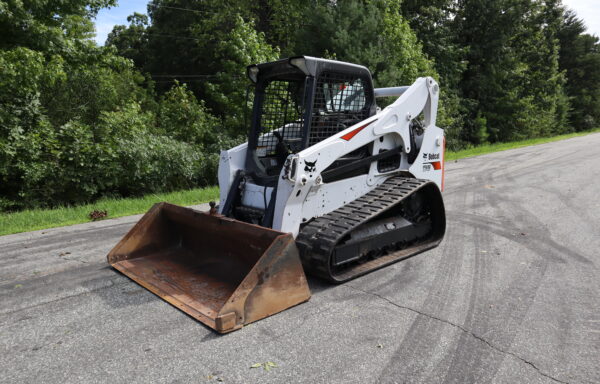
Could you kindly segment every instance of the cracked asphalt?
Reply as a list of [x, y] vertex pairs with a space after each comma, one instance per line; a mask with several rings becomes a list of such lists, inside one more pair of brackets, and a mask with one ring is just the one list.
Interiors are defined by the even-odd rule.
[[[447, 163], [445, 199], [448, 222], [446, 237], [438, 248], [336, 287], [311, 278], [312, 300], [222, 337], [106, 266], [106, 254], [140, 216], [0, 237], [0, 383], [92, 383], [147, 383], [461, 383], [600, 383], [600, 168], [597, 164], [600, 153], [600, 133], [577, 138]], [[251, 365], [268, 361], [278, 365], [269, 371]]]

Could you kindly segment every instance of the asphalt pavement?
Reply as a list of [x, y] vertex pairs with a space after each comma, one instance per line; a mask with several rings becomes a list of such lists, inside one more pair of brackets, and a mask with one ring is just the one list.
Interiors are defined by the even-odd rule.
[[[17, 383], [307, 383], [600, 383], [600, 133], [586, 136], [447, 163], [445, 199], [448, 220], [446, 236], [440, 247], [337, 287], [311, 278], [312, 300], [225, 336], [220, 336], [107, 266], [105, 255], [140, 217], [138, 216], [0, 237], [0, 383]], [[277, 365], [268, 371], [253, 364], [267, 362]]]

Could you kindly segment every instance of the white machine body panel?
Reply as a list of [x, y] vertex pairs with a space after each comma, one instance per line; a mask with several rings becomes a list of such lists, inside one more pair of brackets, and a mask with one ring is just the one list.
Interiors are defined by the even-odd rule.
[[[376, 96], [400, 95], [396, 101], [376, 114], [310, 147], [289, 156], [282, 170], [278, 181], [272, 229], [291, 233], [296, 237], [302, 223], [328, 213], [361, 196], [378, 186], [391, 176], [404, 172], [414, 177], [434, 181], [443, 191], [444, 153], [445, 142], [444, 130], [436, 126], [439, 86], [432, 77], [418, 78], [410, 87], [397, 87], [375, 92]], [[358, 176], [327, 183], [323, 181], [322, 173], [337, 159], [368, 144], [372, 155], [401, 147], [399, 168], [379, 173], [376, 161], [372, 162], [368, 174]], [[221, 202], [225, 201], [226, 196], [237, 170], [243, 169], [247, 146], [242, 145], [222, 152], [219, 170], [219, 183], [221, 190]], [[268, 202], [273, 189], [247, 184], [242, 199], [243, 203], [256, 208], [264, 209], [265, 193]], [[422, 132], [413, 135], [413, 142], [417, 148], [411, 148], [410, 122], [421, 116], [423, 123]], [[409, 163], [409, 155], [414, 149], [419, 151], [413, 162]]]

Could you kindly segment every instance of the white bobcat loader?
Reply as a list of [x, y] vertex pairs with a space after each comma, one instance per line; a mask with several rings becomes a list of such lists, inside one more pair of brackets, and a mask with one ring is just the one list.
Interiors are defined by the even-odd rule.
[[[251, 125], [247, 142], [221, 153], [219, 169], [220, 203], [217, 213], [213, 203], [210, 212], [201, 212], [165, 203], [156, 204], [131, 230], [108, 255], [109, 264], [127, 276], [218, 332], [225, 333], [308, 300], [310, 293], [304, 272], [339, 283], [437, 246], [445, 233], [445, 212], [441, 195], [444, 179], [444, 130], [436, 126], [439, 85], [430, 77], [419, 78], [410, 86], [374, 89], [369, 69], [359, 65], [309, 57], [295, 57], [289, 59], [249, 66], [247, 71], [255, 89]], [[377, 97], [398, 97], [382, 111], [376, 105]]]

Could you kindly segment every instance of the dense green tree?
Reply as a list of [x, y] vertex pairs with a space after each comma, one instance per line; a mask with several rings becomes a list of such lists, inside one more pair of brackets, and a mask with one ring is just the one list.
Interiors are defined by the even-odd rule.
[[441, 101], [440, 105], [442, 113], [439, 125], [445, 128], [448, 149], [460, 149], [464, 144], [461, 139], [465, 116], [465, 109], [461, 102], [459, 85], [466, 63], [463, 59], [467, 49], [459, 44], [456, 17], [458, 10], [458, 2], [451, 0], [404, 0], [401, 4], [401, 12], [418, 38], [422, 45], [423, 51], [433, 63], [434, 67], [440, 78], [441, 96]]
[[147, 57], [148, 51], [147, 46], [148, 42], [146, 30], [149, 24], [148, 16], [144, 14], [135, 13], [127, 17], [127, 21], [130, 23], [129, 26], [119, 25], [115, 26], [109, 34], [107, 38], [106, 45], [115, 47], [120, 55], [132, 60], [138, 68], [144, 68], [147, 63]]
[[460, 85], [463, 104], [467, 110], [463, 140], [472, 143], [512, 140], [556, 133], [564, 129], [564, 118], [567, 107], [563, 90], [564, 78], [558, 68], [558, 45], [553, 33], [544, 3], [527, 0], [463, 0], [457, 16], [460, 43], [469, 49], [465, 57], [468, 63]]
[[[219, 149], [232, 145], [229, 141], [213, 133], [219, 121], [209, 115], [193, 95], [183, 87], [175, 87], [159, 100], [154, 109], [143, 107], [143, 99], [135, 95], [143, 90], [122, 73], [113, 74], [105, 69], [90, 69], [72, 68], [58, 60], [47, 64], [42, 54], [25, 48], [18, 48], [13, 50], [0, 52], [0, 66], [6, 70], [0, 72], [0, 88], [11, 92], [0, 92], [0, 209], [82, 203], [104, 196], [120, 196], [183, 188], [214, 183]], [[50, 103], [42, 102], [56, 92], [58, 97]], [[49, 112], [49, 105], [63, 108]], [[99, 108], [104, 103], [111, 108]], [[92, 92], [86, 91], [86, 84], [90, 87]]]
[[303, 0], [261, 0], [257, 1], [242, 1], [242, 7], [247, 9], [252, 18], [256, 21], [256, 29], [263, 34], [269, 44], [280, 49], [283, 56], [287, 57], [299, 54], [295, 47], [297, 31], [303, 28], [306, 22], [306, 12], [307, 8], [312, 7], [312, 2]]
[[462, 59], [467, 50], [459, 44], [455, 17], [458, 11], [458, 2], [450, 0], [403, 0], [401, 6], [401, 11], [422, 44], [423, 52], [434, 61], [436, 70], [439, 74], [445, 88], [456, 88], [466, 64]]
[[[225, 124], [233, 135], [245, 134], [246, 93], [248, 84], [248, 80], [246, 76], [246, 66], [250, 64], [276, 60], [279, 55], [279, 50], [273, 48], [265, 42], [263, 34], [256, 32], [252, 22], [245, 21], [240, 15], [229, 21], [231, 28], [224, 39], [218, 42], [210, 53], [215, 60], [212, 79], [204, 84], [205, 100], [213, 112], [222, 117]], [[203, 23], [202, 27], [194, 30], [194, 35], [200, 34], [207, 37], [212, 29], [209, 23]], [[223, 20], [212, 20], [216, 23], [223, 23]]]
[[166, 91], [175, 80], [186, 83], [197, 97], [205, 101], [207, 107], [224, 121], [224, 125], [232, 135], [237, 135], [244, 132], [244, 110], [247, 81], [245, 67], [253, 63], [268, 61], [278, 58], [280, 52], [268, 44], [263, 33], [256, 31], [252, 3], [242, 1], [223, 3], [215, 0], [199, 2], [188, 0], [154, 0], [147, 6], [152, 23], [147, 28], [139, 17], [130, 20], [130, 27], [115, 27], [107, 43], [117, 47], [119, 53], [135, 60], [143, 71], [150, 73], [157, 82], [160, 90]]
[[[144, 77], [136, 70], [132, 61], [117, 55], [114, 48], [97, 47], [91, 39], [93, 32], [91, 17], [99, 7], [114, 4], [113, 1], [73, 1], [58, 2], [26, 1], [0, 2], [0, 28], [7, 33], [0, 43], [0, 210], [85, 202], [107, 195], [126, 195], [189, 187], [214, 182], [216, 145], [223, 144], [220, 137], [208, 134], [218, 123], [188, 91], [178, 86], [171, 93], [190, 97], [174, 99], [167, 94], [164, 99], [154, 100], [152, 89], [144, 86]], [[188, 121], [174, 121], [172, 109], [188, 112]], [[211, 151], [211, 156], [205, 156], [203, 150]]]
[[320, 1], [305, 10], [306, 25], [298, 31], [295, 47], [298, 53], [316, 56], [332, 57], [340, 60], [362, 64], [370, 69], [378, 86], [395, 86], [403, 84], [411, 84], [418, 76], [436, 75], [431, 62], [423, 55], [420, 44], [408, 24], [401, 15], [397, 3], [390, 1], [369, 1], [350, 0], [341, 2]]
[[9, 0], [0, 2], [0, 49], [8, 49], [16, 47], [27, 47], [35, 50], [50, 53], [59, 53], [64, 55], [75, 54], [87, 45], [83, 39], [93, 36], [93, 25], [91, 18], [102, 8], [116, 5], [116, 0], [69, 0], [57, 1], [35, 0]]
[[[350, 0], [342, 2], [319, 2], [304, 11], [306, 23], [298, 32], [295, 45], [298, 53], [335, 58], [340, 60], [363, 64], [371, 70], [376, 86], [395, 86], [412, 84], [416, 78], [423, 76], [432, 76], [440, 80], [433, 63], [423, 52], [421, 44], [405, 19], [397, 2], [389, 1], [367, 1]], [[455, 92], [442, 83], [443, 90], [438, 119], [438, 125], [448, 128], [449, 147], [454, 148], [458, 147], [461, 117], [458, 111], [459, 102]]]
[[590, 129], [598, 126], [600, 122], [600, 42], [598, 37], [584, 33], [586, 29], [582, 20], [572, 11], [564, 11], [562, 22], [558, 30], [558, 38], [560, 42], [560, 68], [566, 72], [567, 81], [566, 90], [571, 103], [571, 109], [569, 115], [570, 123], [576, 131]]

